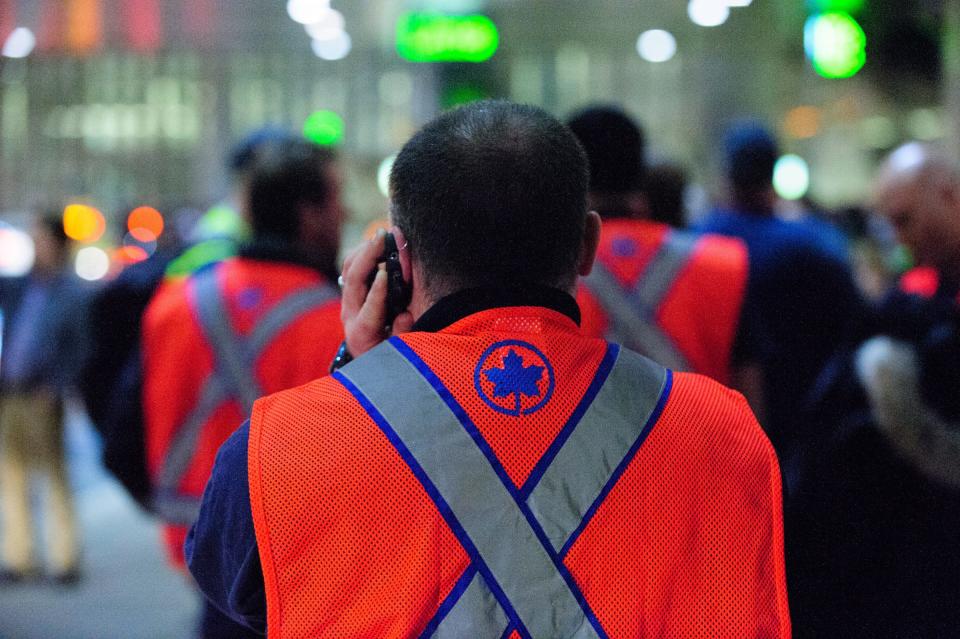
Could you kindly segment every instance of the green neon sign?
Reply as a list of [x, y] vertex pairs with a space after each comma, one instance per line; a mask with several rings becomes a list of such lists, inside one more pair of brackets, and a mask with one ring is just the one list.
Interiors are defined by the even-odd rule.
[[856, 74], [866, 62], [866, 37], [862, 28], [850, 15], [840, 12], [832, 12], [811, 16], [806, 22], [804, 30], [804, 46], [806, 54], [817, 74], [830, 79], [849, 78]]
[[807, 6], [809, 11], [815, 13], [840, 12], [854, 14], [860, 11], [865, 6], [865, 0], [807, 0]]
[[481, 15], [456, 16], [432, 13], [420, 13], [412, 12], [401, 15], [397, 23], [397, 52], [403, 58], [412, 62], [484, 62], [493, 56], [499, 46], [499, 35], [495, 23], [488, 17]]
[[344, 121], [337, 113], [327, 110], [319, 110], [307, 117], [303, 129], [303, 134], [306, 139], [321, 146], [333, 146], [338, 144], [342, 141], [344, 134]]

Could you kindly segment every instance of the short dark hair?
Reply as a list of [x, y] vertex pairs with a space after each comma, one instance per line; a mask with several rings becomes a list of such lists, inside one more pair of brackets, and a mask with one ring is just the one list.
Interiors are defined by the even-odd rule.
[[773, 135], [761, 122], [754, 120], [743, 120], [734, 123], [728, 130], [724, 138], [725, 169], [729, 180], [738, 196], [746, 196], [768, 188], [772, 185], [774, 169], [778, 156], [778, 145]]
[[588, 175], [586, 156], [576, 139], [564, 125], [540, 108], [499, 101], [478, 101], [443, 114], [424, 126], [399, 152], [390, 176], [393, 221], [404, 233], [427, 278], [426, 289], [435, 296], [473, 287], [537, 284], [566, 288], [574, 283], [585, 224]]
[[568, 125], [583, 146], [589, 159], [590, 175], [590, 191], [596, 193], [619, 194], [642, 190], [646, 175], [645, 140], [643, 131], [627, 114], [617, 107], [608, 105], [595, 105], [580, 110], [568, 119]]
[[305, 203], [321, 204], [327, 201], [331, 190], [326, 173], [326, 168], [335, 158], [331, 151], [307, 141], [293, 138], [276, 140], [263, 143], [256, 150], [251, 164], [248, 191], [250, 222], [254, 236], [259, 238], [270, 237], [287, 241], [296, 239], [299, 231], [299, 206]]

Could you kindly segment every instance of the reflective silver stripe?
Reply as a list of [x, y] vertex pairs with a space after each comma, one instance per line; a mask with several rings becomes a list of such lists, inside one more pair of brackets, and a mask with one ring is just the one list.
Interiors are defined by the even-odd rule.
[[698, 240], [696, 236], [686, 233], [669, 231], [660, 246], [657, 253], [648, 265], [634, 290], [633, 296], [640, 307], [653, 310], [660, 306], [682, 270], [689, 261]]
[[439, 625], [432, 637], [436, 639], [460, 639], [467, 637], [474, 639], [500, 639], [508, 628], [509, 620], [492, 593], [481, 575], [475, 573], [467, 589]]
[[572, 592], [511, 495], [496, 474], [490, 462], [442, 399], [409, 361], [387, 341], [340, 370], [379, 411], [401, 439], [453, 512], [533, 639], [558, 637], [581, 639], [598, 637]]
[[657, 405], [666, 384], [666, 369], [644, 357], [621, 348], [618, 357], [605, 383], [528, 498], [527, 503], [542, 526], [554, 549], [559, 552], [607, 484], [638, 438]]
[[330, 285], [324, 284], [299, 290], [285, 297], [279, 302], [257, 323], [246, 342], [247, 362], [251, 367], [262, 352], [273, 340], [280, 333], [297, 319], [307, 313], [338, 297], [338, 291]]
[[683, 267], [688, 263], [698, 238], [690, 234], [671, 231], [661, 244], [657, 253], [648, 265], [634, 289], [629, 294], [600, 261], [596, 262], [590, 275], [585, 278], [587, 286], [610, 316], [610, 328], [608, 339], [621, 343], [629, 348], [645, 354], [664, 366], [675, 370], [690, 371], [692, 367], [673, 341], [656, 323], [656, 313]]
[[184, 526], [190, 526], [195, 522], [199, 514], [201, 502], [200, 498], [162, 492], [153, 496], [152, 503], [153, 510], [167, 523]]
[[677, 349], [670, 338], [665, 335], [660, 328], [653, 323], [653, 318], [651, 313], [636, 309], [618, 281], [609, 273], [603, 265], [596, 262], [591, 273], [586, 279], [586, 284], [609, 315], [610, 327], [607, 338], [646, 355], [661, 364], [671, 369], [685, 371], [691, 370], [687, 360]]
[[177, 430], [167, 450], [157, 482], [157, 492], [175, 493], [192, 460], [198, 439], [203, 427], [220, 405], [229, 397], [219, 377], [215, 375], [209, 375], [203, 386], [200, 397], [187, 417]]
[[230, 388], [231, 394], [242, 402], [245, 412], [250, 412], [253, 404], [262, 393], [244, 357], [240, 339], [230, 324], [230, 318], [219, 287], [216, 274], [219, 269], [215, 267], [197, 275], [193, 283], [194, 304], [199, 322], [206, 338], [214, 352], [215, 368], [224, 377], [224, 381]]
[[[198, 399], [191, 411], [178, 428], [164, 458], [153, 501], [154, 510], [168, 523], [190, 525], [199, 509], [199, 500], [190, 496], [180, 495], [177, 491], [183, 476], [187, 471], [192, 461], [198, 439], [204, 426], [219, 406], [233, 395], [224, 383], [222, 370], [216, 367], [204, 383]], [[327, 284], [294, 291], [288, 295], [270, 309], [256, 325], [248, 338], [234, 337], [243, 354], [245, 369], [251, 372], [256, 361], [277, 335], [303, 315], [338, 297], [337, 291]], [[209, 270], [209, 281], [216, 282]], [[184, 505], [195, 501], [195, 506]], [[216, 299], [221, 299], [218, 290]], [[184, 520], [185, 515], [193, 518]]]

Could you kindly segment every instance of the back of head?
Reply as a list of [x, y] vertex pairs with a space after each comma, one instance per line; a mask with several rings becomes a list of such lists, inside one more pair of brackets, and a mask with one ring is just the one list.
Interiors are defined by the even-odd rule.
[[392, 217], [410, 243], [412, 255], [423, 273], [427, 291], [434, 299], [457, 290], [481, 286], [502, 287], [534, 283], [568, 289], [575, 280], [586, 215], [587, 167], [584, 152], [568, 129], [540, 108], [501, 101], [477, 102], [446, 113], [427, 124], [403, 147], [393, 166], [391, 177]]
[[34, 224], [33, 235], [35, 254], [34, 269], [43, 272], [54, 272], [63, 267], [69, 254], [70, 240], [65, 231], [61, 214], [55, 211], [49, 210], [42, 213], [36, 220]]
[[593, 106], [582, 110], [570, 117], [567, 123], [582, 145], [589, 159], [590, 175], [590, 192], [600, 194], [622, 194], [642, 190], [646, 173], [644, 136], [640, 128], [620, 109], [610, 106]]
[[726, 174], [733, 188], [735, 197], [739, 200], [750, 200], [758, 193], [768, 191], [772, 184], [774, 168], [778, 157], [778, 147], [775, 139], [765, 126], [756, 121], [743, 121], [735, 124], [728, 130], [724, 138], [724, 157]]
[[248, 209], [251, 227], [255, 238], [286, 242], [297, 241], [300, 230], [300, 209], [305, 204], [320, 205], [326, 203], [332, 192], [327, 171], [334, 158], [330, 151], [304, 140], [292, 138], [284, 138], [263, 143], [258, 146], [250, 162], [248, 190]]

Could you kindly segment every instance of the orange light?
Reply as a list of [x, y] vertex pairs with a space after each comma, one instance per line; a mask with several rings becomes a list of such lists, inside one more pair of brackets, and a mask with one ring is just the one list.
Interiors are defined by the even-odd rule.
[[146, 251], [138, 246], [128, 245], [117, 248], [113, 253], [113, 261], [125, 265], [129, 265], [144, 261], [149, 257]]
[[84, 54], [100, 47], [103, 40], [103, 15], [101, 0], [68, 0], [66, 4], [66, 39], [68, 47], [75, 53]]
[[94, 207], [81, 204], [71, 204], [65, 208], [63, 216], [64, 231], [68, 237], [79, 242], [89, 243], [99, 240], [103, 235], [106, 229], [106, 223], [103, 214]]
[[790, 137], [797, 139], [804, 139], [814, 137], [819, 132], [821, 125], [821, 110], [812, 106], [799, 106], [788, 111], [784, 119], [784, 131]]
[[163, 231], [164, 227], [164, 220], [162, 215], [157, 209], [146, 206], [141, 206], [133, 210], [129, 215], [127, 221], [127, 226], [130, 233], [134, 238], [142, 242], [152, 242], [157, 240]]
[[389, 231], [391, 227], [389, 220], [385, 218], [378, 218], [367, 225], [363, 232], [362, 236], [364, 240], [369, 240], [374, 238], [378, 230], [382, 229], [385, 231]]

